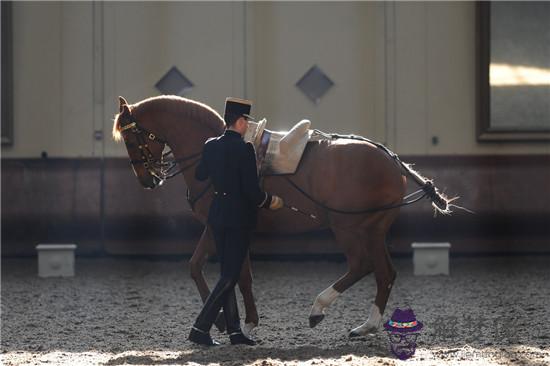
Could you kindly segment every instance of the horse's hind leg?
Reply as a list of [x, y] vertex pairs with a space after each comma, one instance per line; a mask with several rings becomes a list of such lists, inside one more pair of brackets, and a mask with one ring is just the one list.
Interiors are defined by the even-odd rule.
[[382, 319], [382, 315], [385, 309], [396, 276], [396, 272], [393, 266], [386, 247], [385, 242], [386, 231], [373, 230], [369, 235], [368, 248], [369, 253], [372, 253], [375, 270], [374, 269], [377, 287], [377, 291], [375, 301], [371, 308], [370, 314], [366, 322], [351, 331], [349, 335], [351, 337], [362, 336], [367, 334], [376, 332], [380, 327]]
[[364, 247], [362, 244], [362, 236], [357, 233], [342, 229], [333, 229], [337, 241], [344, 249], [349, 268], [345, 274], [333, 284], [318, 295], [315, 300], [309, 316], [309, 323], [312, 329], [324, 319], [324, 310], [333, 303], [340, 294], [371, 272], [373, 267], [366, 255]]
[[252, 288], [252, 275], [250, 259], [249, 254], [247, 254], [242, 267], [239, 281], [238, 283], [241, 294], [242, 294], [245, 308], [246, 318], [245, 316], [244, 326], [242, 330], [245, 335], [250, 336], [250, 332], [258, 325], [259, 319], [256, 306], [253, 295]]

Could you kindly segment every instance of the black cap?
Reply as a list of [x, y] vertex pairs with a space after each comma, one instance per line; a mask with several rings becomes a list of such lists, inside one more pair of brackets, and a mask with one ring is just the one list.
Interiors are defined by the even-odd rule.
[[252, 103], [250, 100], [247, 100], [238, 98], [228, 97], [226, 99], [225, 106], [224, 119], [228, 125], [232, 124], [236, 118], [243, 116], [247, 119], [253, 119], [250, 114]]

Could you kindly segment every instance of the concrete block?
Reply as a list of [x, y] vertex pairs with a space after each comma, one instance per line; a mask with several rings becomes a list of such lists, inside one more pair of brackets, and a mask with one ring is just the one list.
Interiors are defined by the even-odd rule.
[[449, 252], [451, 245], [450, 243], [412, 243], [413, 255], [414, 275], [449, 275]]
[[35, 247], [38, 253], [38, 273], [39, 277], [73, 277], [75, 272], [74, 269], [75, 253], [76, 245], [74, 244], [40, 244]]

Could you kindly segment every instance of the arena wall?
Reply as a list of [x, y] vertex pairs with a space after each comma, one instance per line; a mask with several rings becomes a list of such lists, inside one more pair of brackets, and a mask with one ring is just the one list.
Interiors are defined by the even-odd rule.
[[[35, 244], [45, 242], [73, 242], [79, 244], [78, 253], [84, 255], [119, 254], [129, 255], [136, 254], [186, 255], [191, 254], [203, 227], [193, 217], [186, 200], [186, 186], [182, 177], [177, 177], [159, 189], [148, 191], [142, 189], [123, 158], [103, 159], [4, 159], [2, 170], [2, 255], [33, 255]], [[388, 240], [392, 252], [398, 254], [410, 254], [410, 243], [417, 241], [448, 241], [452, 243], [452, 253], [491, 253], [548, 252], [550, 200], [547, 189], [550, 185], [549, 156], [528, 155], [477, 157], [462, 155], [447, 156], [403, 156], [404, 161], [412, 162], [426, 176], [435, 178], [435, 183], [451, 196], [461, 196], [458, 203], [473, 210], [475, 215], [457, 211], [453, 216], [434, 216], [428, 200], [402, 209]], [[340, 252], [329, 232], [321, 232], [304, 235], [292, 236], [258, 236], [254, 242], [253, 253], [260, 255], [288, 255], [299, 256], [311, 254], [330, 255]]]
[[[550, 251], [548, 225], [550, 144], [539, 142], [481, 143], [476, 138], [476, 29], [475, 4], [467, 2], [385, 3], [372, 2], [346, 3], [210, 3], [176, 2], [154, 3], [98, 2], [14, 2], [13, 7], [13, 144], [2, 147], [2, 255], [31, 255], [37, 242], [54, 241], [78, 242], [80, 254], [183, 254], [191, 252], [201, 228], [189, 215], [183, 179], [178, 178], [158, 191], [148, 192], [141, 189], [126, 162], [124, 146], [110, 139], [112, 119], [117, 110], [117, 95], [124, 95], [131, 103], [159, 93], [153, 86], [172, 66], [178, 67], [196, 86], [185, 96], [205, 102], [221, 112], [226, 95], [253, 98], [255, 115], [268, 118], [270, 129], [289, 129], [298, 119], [307, 118], [320, 130], [361, 134], [382, 142], [430, 176], [451, 195], [461, 195], [463, 204], [479, 213], [474, 216], [460, 215], [432, 220], [429, 205], [422, 203], [404, 210], [392, 233], [393, 251], [405, 254], [411, 241], [426, 240], [454, 241], [457, 252]], [[255, 250], [260, 254], [333, 253], [337, 250], [329, 234], [288, 238], [261, 237]], [[312, 103], [294, 85], [312, 65], [318, 65], [336, 84], [317, 104]]]

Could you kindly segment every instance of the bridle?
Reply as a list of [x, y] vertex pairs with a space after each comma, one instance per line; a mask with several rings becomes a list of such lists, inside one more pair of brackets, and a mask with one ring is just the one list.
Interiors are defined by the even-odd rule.
[[[141, 164], [150, 175], [158, 179], [161, 185], [165, 180], [170, 179], [184, 172], [198, 163], [202, 152], [199, 152], [183, 158], [176, 159], [173, 154], [172, 150], [162, 154], [160, 159], [155, 157], [149, 147], [149, 143], [156, 143], [162, 146], [161, 152], [167, 146], [167, 142], [141, 126], [140, 126], [134, 118], [132, 122], [119, 128], [120, 133], [128, 131], [134, 135], [138, 144], [138, 149], [141, 155], [141, 159], [137, 160], [130, 160], [130, 164], [133, 166]], [[177, 168], [178, 164], [194, 159], [196, 159], [187, 165], [179, 169]], [[123, 141], [127, 144], [126, 140]]]
[[[132, 122], [119, 128], [121, 134], [126, 131], [133, 133], [136, 139], [141, 156], [141, 160], [130, 160], [130, 164], [134, 166], [138, 164], [142, 164], [149, 174], [159, 180], [158, 185], [162, 185], [165, 180], [170, 179], [184, 172], [198, 163], [203, 152], [195, 153], [189, 156], [177, 159], [174, 156], [172, 150], [162, 154], [159, 160], [155, 157], [149, 147], [149, 142], [156, 143], [162, 145], [162, 152], [167, 144], [167, 142], [141, 126], [133, 118]], [[196, 197], [192, 198], [189, 188], [187, 190], [187, 199], [193, 211], [194, 206], [199, 199], [203, 197], [212, 185], [211, 181]], [[190, 160], [194, 160], [184, 167], [177, 169], [178, 163], [182, 163]]]

